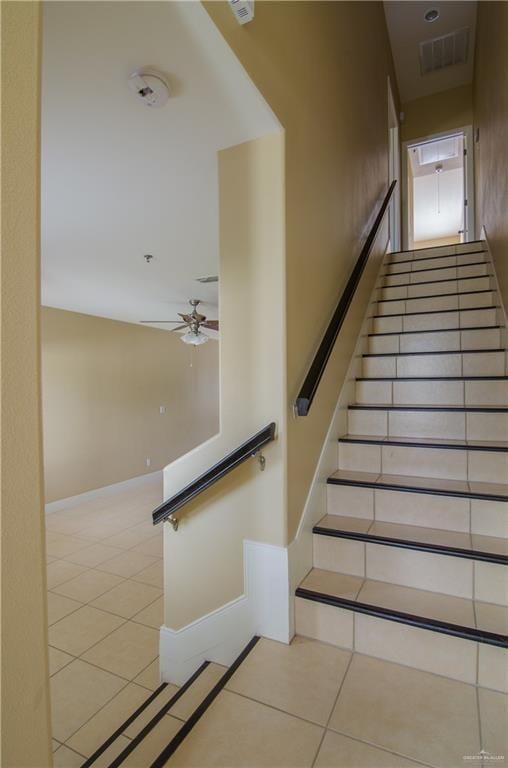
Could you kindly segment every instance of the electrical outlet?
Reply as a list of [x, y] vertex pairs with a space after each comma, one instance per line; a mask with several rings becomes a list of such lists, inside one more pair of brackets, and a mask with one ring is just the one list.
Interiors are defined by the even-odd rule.
[[166, 412], [166, 406], [164, 405], [160, 405], [159, 408], [159, 413], [161, 414], [165, 414]]
[[145, 461], [146, 467], [150, 467], [151, 465], [151, 459], [150, 457], [146, 457]]

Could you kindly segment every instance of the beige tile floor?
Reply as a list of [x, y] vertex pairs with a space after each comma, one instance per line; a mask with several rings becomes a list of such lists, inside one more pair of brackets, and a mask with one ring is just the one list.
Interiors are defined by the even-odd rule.
[[[169, 762], [169, 766], [233, 768], [409, 768], [420, 765], [443, 768], [469, 765], [506, 765], [506, 761], [476, 759], [482, 747], [493, 756], [508, 755], [508, 698], [499, 693], [298, 637], [288, 646], [262, 638]], [[159, 484], [48, 515], [49, 631], [55, 767], [72, 768], [79, 766], [159, 685], [158, 628], [162, 622], [162, 530], [151, 526], [150, 513], [161, 497]], [[158, 727], [129, 758], [128, 766], [147, 768], [225, 669], [213, 663], [164, 719], [164, 728]], [[109, 753], [110, 759], [125, 746], [158, 706], [154, 703], [142, 722], [132, 725]], [[166, 701], [177, 689], [169, 685], [162, 695]]]
[[[455, 681], [448, 678], [343, 650], [297, 636], [289, 647], [262, 638], [168, 763], [170, 767], [201, 768], [212, 766], [219, 768], [313, 768], [408, 768], [424, 765], [436, 768], [453, 768], [470, 764], [482, 766], [506, 764], [508, 724], [507, 697], [497, 692]], [[481, 748], [492, 755], [482, 763]]]
[[78, 766], [159, 684], [158, 644], [159, 628], [163, 622], [162, 581], [162, 528], [152, 526], [151, 511], [160, 503], [162, 491], [161, 480], [157, 478], [135, 489], [96, 499], [46, 515], [48, 568], [48, 628], [51, 684], [53, 740], [55, 765], [64, 768]]

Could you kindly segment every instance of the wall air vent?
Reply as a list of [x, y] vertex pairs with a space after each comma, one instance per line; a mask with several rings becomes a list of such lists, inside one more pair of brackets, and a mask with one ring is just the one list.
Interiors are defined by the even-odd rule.
[[420, 62], [421, 74], [424, 75], [440, 70], [447, 67], [459, 64], [465, 64], [468, 58], [469, 40], [469, 27], [464, 27], [449, 34], [419, 43]]

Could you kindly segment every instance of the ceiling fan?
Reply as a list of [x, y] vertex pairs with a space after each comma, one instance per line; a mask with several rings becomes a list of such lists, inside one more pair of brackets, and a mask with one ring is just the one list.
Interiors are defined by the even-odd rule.
[[177, 327], [170, 330], [177, 331], [187, 328], [187, 332], [180, 338], [184, 343], [194, 345], [200, 345], [206, 343], [210, 337], [206, 334], [202, 333], [200, 329], [203, 328], [219, 331], [219, 320], [207, 320], [205, 316], [197, 312], [197, 307], [202, 301], [198, 299], [190, 299], [189, 302], [192, 307], [191, 314], [177, 313], [183, 321], [179, 320], [142, 320], [141, 323], [146, 324], [166, 324], [181, 323]]

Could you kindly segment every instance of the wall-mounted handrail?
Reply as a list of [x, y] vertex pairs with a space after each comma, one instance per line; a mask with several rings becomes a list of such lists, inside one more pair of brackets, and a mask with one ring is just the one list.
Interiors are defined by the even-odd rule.
[[321, 379], [334, 346], [336, 340], [368, 260], [372, 247], [385, 214], [392, 194], [397, 181], [392, 181], [347, 283], [313, 360], [295, 403], [295, 409], [298, 416], [304, 416], [308, 414]]
[[212, 485], [229, 472], [249, 458], [258, 454], [261, 468], [264, 469], [264, 459], [259, 453], [260, 449], [266, 444], [274, 440], [276, 426], [274, 421], [267, 426], [222, 459], [208, 470], [185, 487], [181, 491], [165, 501], [155, 509], [152, 515], [154, 525], [165, 520], [170, 521], [176, 531], [178, 527], [178, 520], [172, 516], [175, 512]]

